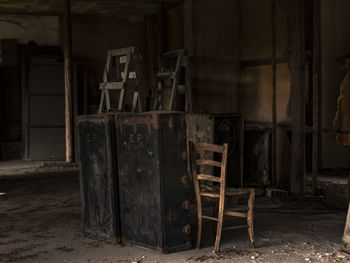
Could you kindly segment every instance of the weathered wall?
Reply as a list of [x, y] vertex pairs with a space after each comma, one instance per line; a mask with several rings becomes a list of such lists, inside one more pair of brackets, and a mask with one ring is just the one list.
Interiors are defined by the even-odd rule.
[[23, 44], [29, 41], [35, 41], [39, 45], [59, 45], [59, 36], [58, 32], [59, 28], [58, 16], [41, 16], [19, 15], [0, 15], [0, 39], [17, 39], [19, 43]]
[[[350, 18], [349, 14], [350, 6], [350, 1], [346, 0], [323, 0], [321, 3], [321, 33], [322, 41], [321, 45], [322, 51], [322, 124], [323, 128], [332, 128], [336, 112], [337, 98], [339, 91], [340, 85], [345, 73], [341, 71], [336, 62], [336, 58], [350, 53]], [[322, 166], [325, 168], [332, 168], [339, 167], [350, 168], [350, 148], [337, 144], [336, 139], [334, 134], [331, 134], [322, 136]]]
[[201, 111], [214, 112], [235, 112], [238, 110], [237, 103], [237, 88], [239, 64], [239, 31], [238, 0], [223, 0], [219, 1], [205, 0], [193, 0], [193, 25], [194, 63], [194, 94], [198, 109]]
[[0, 78], [0, 159], [7, 160], [21, 158], [22, 153], [21, 134], [22, 105], [21, 94], [21, 72], [20, 61], [21, 61], [19, 44], [26, 44], [30, 41], [34, 41], [38, 45], [59, 45], [59, 36], [58, 31], [59, 25], [57, 16], [40, 16], [18, 15], [0, 15], [0, 62], [1, 66], [0, 70], [2, 74]]
[[[246, 120], [253, 121], [273, 122], [272, 108], [273, 100], [273, 70], [271, 60], [273, 53], [273, 31], [272, 0], [241, 0], [241, 35], [240, 39], [241, 59], [244, 62], [250, 62], [250, 66], [242, 67], [239, 84], [239, 110], [243, 112]], [[287, 123], [291, 121], [289, 110], [290, 86], [290, 74], [288, 63], [278, 63], [276, 66], [276, 117], [278, 123]], [[285, 129], [281, 128], [277, 128], [276, 133], [277, 139], [276, 152], [276, 183], [281, 186], [289, 186], [290, 149], [290, 143]], [[276, 58], [285, 58], [288, 54], [288, 29], [286, 5], [286, 1], [276, 1], [275, 34], [276, 42]], [[261, 62], [266, 63], [263, 65], [253, 66], [254, 63], [259, 63]]]
[[[272, 40], [272, 0], [245, 0], [241, 2], [241, 36], [240, 40], [241, 58], [242, 61], [265, 59], [271, 58], [273, 49]], [[273, 92], [272, 85], [273, 76], [272, 69], [272, 64], [268, 65], [245, 67], [241, 69], [241, 73], [239, 95], [239, 109], [245, 113], [246, 120], [272, 122], [272, 96]], [[286, 122], [290, 121], [288, 109], [288, 105], [290, 93], [290, 75], [287, 63], [277, 64], [276, 74], [277, 122]], [[288, 40], [287, 17], [284, 1], [277, 1], [276, 10], [276, 27], [275, 31], [276, 43], [276, 58], [286, 57], [288, 52]]]

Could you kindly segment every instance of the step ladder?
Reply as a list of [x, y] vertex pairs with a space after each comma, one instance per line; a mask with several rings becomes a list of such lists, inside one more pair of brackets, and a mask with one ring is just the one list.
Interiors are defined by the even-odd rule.
[[[144, 78], [142, 66], [142, 55], [139, 49], [135, 47], [128, 47], [120, 49], [109, 50], [107, 56], [107, 60], [103, 75], [103, 82], [98, 86], [101, 91], [101, 95], [98, 113], [102, 113], [105, 109], [106, 112], [115, 111], [111, 106], [110, 97], [110, 91], [119, 91], [119, 100], [116, 111], [124, 111], [124, 101], [130, 79], [136, 79], [136, 85], [133, 96], [131, 111], [135, 113], [137, 109], [139, 112], [143, 111], [141, 99], [141, 95], [144, 89]], [[112, 81], [113, 77], [117, 79], [117, 81]], [[113, 69], [114, 76], [112, 73], [112, 67]]]
[[[191, 81], [191, 75], [189, 64], [189, 59], [187, 55], [185, 50], [181, 49], [165, 53], [162, 55], [161, 68], [160, 72], [157, 75], [157, 87], [155, 91], [155, 98], [153, 110], [167, 110], [171, 111], [176, 110], [176, 101], [177, 93], [184, 94], [185, 96], [185, 111], [190, 113], [194, 112], [194, 108], [192, 88]], [[163, 95], [164, 89], [168, 88], [170, 86], [171, 90], [170, 100], [166, 104], [163, 100]], [[168, 108], [164, 109], [164, 105], [168, 104]], [[167, 82], [171, 84], [167, 85]]]

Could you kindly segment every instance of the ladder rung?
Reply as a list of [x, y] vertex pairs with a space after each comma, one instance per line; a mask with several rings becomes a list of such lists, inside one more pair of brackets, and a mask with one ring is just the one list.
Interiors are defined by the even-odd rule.
[[219, 177], [209, 175], [203, 174], [198, 174], [197, 177], [198, 180], [204, 180], [216, 182], [221, 182], [221, 178]]
[[128, 55], [129, 53], [133, 53], [135, 50], [135, 48], [133, 47], [129, 47], [125, 48], [118, 49], [112, 50], [110, 50], [112, 56], [117, 56]]
[[204, 196], [214, 198], [220, 198], [220, 195], [218, 194], [208, 193], [204, 192], [199, 194], [202, 196]]
[[202, 218], [214, 221], [218, 221], [218, 218], [215, 218], [210, 216], [202, 215]]
[[124, 83], [122, 82], [103, 82], [102, 84], [101, 82], [99, 88], [101, 89], [118, 90], [123, 89], [124, 87]]
[[173, 72], [160, 72], [162, 73], [158, 73], [157, 76], [159, 78], [167, 78], [174, 79], [175, 77], [175, 73]]
[[195, 161], [196, 165], [210, 166], [221, 167], [222, 165], [222, 163], [212, 160], [204, 159], [199, 159]]
[[224, 227], [223, 230], [230, 230], [237, 229], [246, 228], [249, 226], [247, 225], [239, 225], [241, 226], [236, 226]]

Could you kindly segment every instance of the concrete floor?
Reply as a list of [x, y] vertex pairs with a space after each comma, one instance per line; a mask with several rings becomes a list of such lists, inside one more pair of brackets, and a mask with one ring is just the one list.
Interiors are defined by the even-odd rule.
[[141, 248], [111, 244], [91, 239], [83, 234], [81, 222], [81, 209], [78, 177], [76, 172], [60, 174], [42, 174], [38, 176], [27, 178], [0, 178], [0, 193], [6, 193], [0, 195], [0, 262], [138, 262], [279, 262], [350, 262], [350, 255], [340, 251], [342, 234], [345, 222], [346, 211], [334, 209], [315, 200], [289, 201], [277, 199], [256, 198], [255, 220], [256, 250], [250, 248], [248, 236], [245, 230], [240, 230], [224, 232], [222, 243], [222, 252], [213, 255], [212, 228], [208, 223], [204, 236], [204, 248], [199, 250], [193, 249], [167, 255], [161, 255], [154, 251]]
[[17, 160], [11, 161], [0, 161], [0, 179], [11, 178], [27, 178], [29, 174], [31, 177], [35, 177], [39, 176], [39, 177], [43, 174], [51, 173], [74, 172], [78, 172], [78, 165], [74, 163], [68, 163], [61, 161], [34, 161], [36, 162]]

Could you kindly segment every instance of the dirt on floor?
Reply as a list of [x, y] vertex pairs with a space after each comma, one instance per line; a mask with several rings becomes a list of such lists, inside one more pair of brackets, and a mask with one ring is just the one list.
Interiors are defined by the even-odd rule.
[[246, 230], [237, 230], [224, 232], [222, 241], [221, 252], [216, 254], [212, 253], [213, 243], [212, 227], [208, 224], [203, 235], [203, 248], [199, 250], [195, 249], [164, 255], [154, 251], [136, 247], [108, 243], [92, 239], [84, 235], [82, 227], [78, 173], [67, 173], [58, 175], [43, 175], [39, 177], [10, 179], [0, 179], [0, 262], [123, 262], [246, 262], [350, 262], [350, 255], [341, 251], [341, 239], [345, 223], [346, 211], [332, 208], [321, 203], [319, 199], [289, 200], [271, 199], [264, 197], [257, 198], [254, 219], [256, 246], [255, 250], [251, 248]]

